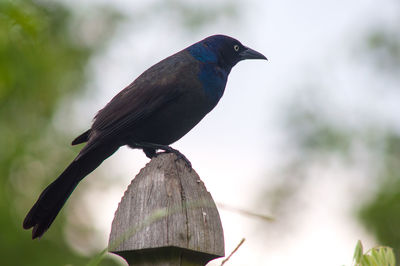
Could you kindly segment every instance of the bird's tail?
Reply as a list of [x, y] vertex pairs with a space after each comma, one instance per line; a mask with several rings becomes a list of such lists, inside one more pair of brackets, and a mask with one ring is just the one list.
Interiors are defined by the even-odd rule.
[[32, 234], [32, 239], [42, 236], [50, 226], [65, 203], [75, 188], [82, 179], [100, 165], [105, 159], [113, 154], [119, 147], [115, 145], [102, 145], [91, 148], [86, 146], [75, 159], [54, 182], [53, 182], [42, 192], [37, 201], [31, 209], [24, 220], [23, 225], [23, 229], [28, 229], [33, 227]]

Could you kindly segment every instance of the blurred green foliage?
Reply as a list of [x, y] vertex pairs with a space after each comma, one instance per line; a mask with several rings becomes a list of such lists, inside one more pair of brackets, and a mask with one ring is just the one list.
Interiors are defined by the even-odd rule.
[[151, 23], [151, 21], [164, 16], [170, 18], [168, 22], [177, 24], [180, 30], [185, 30], [190, 33], [196, 32], [206, 26], [215, 24], [219, 21], [224, 20], [235, 23], [240, 19], [239, 12], [239, 4], [237, 0], [209, 1], [201, 2], [182, 0], [156, 0], [151, 2], [143, 8], [136, 9], [133, 13], [129, 14], [136, 24], [145, 24], [144, 21]]
[[[396, 124], [393, 125], [381, 136], [380, 145], [370, 151], [378, 153], [376, 165], [377, 169], [377, 180], [380, 182], [373, 185], [376, 186], [376, 194], [369, 201], [364, 203], [359, 211], [359, 218], [369, 231], [373, 233], [381, 244], [390, 246], [394, 248], [397, 260], [400, 260], [400, 153], [400, 133]], [[373, 61], [373, 65], [378, 75], [391, 75], [393, 82], [400, 88], [400, 28], [398, 18], [396, 23], [391, 26], [382, 26], [373, 30], [367, 38], [368, 55], [372, 57]], [[400, 15], [400, 5], [395, 11]], [[395, 95], [400, 101], [400, 94]]]
[[[375, 119], [364, 117], [362, 121], [358, 120], [354, 123], [346, 122], [345, 114], [337, 115], [341, 112], [337, 106], [330, 106], [327, 100], [321, 95], [322, 87], [315, 90], [313, 85], [304, 95], [296, 95], [288, 105], [286, 116], [284, 119], [290, 141], [297, 150], [297, 154], [290, 159], [284, 174], [287, 178], [276, 188], [274, 196], [279, 205], [287, 204], [286, 199], [293, 196], [301, 187], [308, 174], [307, 170], [316, 164], [328, 164], [333, 160], [338, 161], [346, 165], [352, 164], [359, 157], [368, 157], [367, 173], [361, 169], [369, 179], [369, 184], [372, 188], [368, 193], [367, 202], [357, 202], [357, 208], [356, 215], [365, 226], [376, 238], [380, 244], [393, 247], [397, 260], [400, 259], [400, 133], [398, 125], [399, 119], [388, 122], [383, 119]], [[400, 23], [393, 23], [392, 25], [388, 24], [370, 26], [364, 39], [357, 43], [357, 49], [362, 52], [362, 64], [368, 63], [376, 80], [385, 81], [390, 80], [400, 88]], [[382, 85], [379, 89], [378, 98], [387, 89]], [[392, 92], [391, 96], [400, 98], [400, 92]], [[370, 87], [364, 90], [373, 90], [374, 86]], [[379, 100], [384, 100], [384, 94]], [[400, 8], [396, 12], [400, 13]]]
[[[87, 77], [85, 69], [90, 58], [102, 47], [114, 28], [116, 15], [114, 11], [102, 9], [102, 18], [109, 21], [93, 41], [83, 41], [83, 35], [90, 33], [77, 30], [77, 17], [68, 9], [57, 2], [26, 0], [0, 0], [0, 161], [0, 252], [3, 265], [83, 265], [90, 259], [76, 253], [67, 243], [62, 228], [65, 220], [62, 211], [46, 237], [38, 241], [31, 241], [30, 232], [22, 230], [22, 221], [25, 215], [39, 194], [41, 189], [59, 174], [60, 166], [73, 157], [72, 150], [65, 148], [68, 141], [65, 134], [55, 130], [52, 119], [62, 99], [83, 88]], [[115, 265], [113, 261], [107, 260], [104, 265]]]
[[323, 111], [324, 110], [322, 97], [313, 89], [311, 87], [307, 94], [306, 100], [302, 95], [296, 96], [293, 101], [288, 105], [293, 106], [290, 111], [285, 114], [286, 117], [283, 119], [285, 128], [293, 129], [288, 131], [289, 137], [295, 141], [295, 146], [299, 148], [302, 154], [305, 154], [304, 158], [307, 159], [311, 157], [319, 157], [324, 154], [330, 154], [334, 152], [342, 156], [347, 156], [350, 151], [351, 141], [350, 136], [355, 134], [354, 130], [349, 128], [344, 128], [337, 124], [333, 123]]
[[211, 5], [204, 4], [200, 2], [191, 2], [183, 0], [163, 0], [163, 1], [156, 3], [151, 10], [158, 14], [163, 11], [172, 12], [176, 14], [175, 16], [179, 18], [181, 24], [185, 27], [190, 30], [194, 30], [198, 29], [203, 26], [211, 24], [222, 18], [231, 17], [238, 17], [238, 12], [237, 5], [236, 1], [221, 1], [215, 2]]
[[389, 134], [384, 138], [385, 144], [384, 152], [381, 157], [382, 160], [380, 169], [378, 173], [380, 177], [379, 179], [381, 182], [377, 184], [378, 188], [375, 196], [370, 200], [364, 204], [360, 210], [359, 215], [361, 221], [365, 224], [367, 229], [375, 235], [379, 243], [393, 247], [396, 252], [396, 257], [400, 259], [400, 230], [399, 226], [400, 222], [400, 136], [396, 134]]
[[389, 28], [385, 27], [375, 29], [371, 32], [367, 38], [366, 47], [369, 52], [369, 56], [371, 56], [373, 60], [373, 64], [376, 66], [376, 70], [384, 73], [388, 73], [393, 74], [398, 77], [400, 73], [400, 49], [399, 42], [400, 44], [399, 28]]

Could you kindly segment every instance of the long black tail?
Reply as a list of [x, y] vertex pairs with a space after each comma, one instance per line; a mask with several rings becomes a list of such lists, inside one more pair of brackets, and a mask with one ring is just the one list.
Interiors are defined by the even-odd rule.
[[64, 171], [61, 175], [42, 192], [37, 201], [31, 209], [24, 220], [23, 225], [23, 229], [28, 229], [33, 227], [32, 234], [32, 239], [42, 236], [50, 226], [65, 203], [79, 182], [87, 175], [99, 166], [103, 161], [114, 153], [119, 147], [115, 145], [103, 145], [95, 147], [84, 147], [81, 152], [69, 166]]

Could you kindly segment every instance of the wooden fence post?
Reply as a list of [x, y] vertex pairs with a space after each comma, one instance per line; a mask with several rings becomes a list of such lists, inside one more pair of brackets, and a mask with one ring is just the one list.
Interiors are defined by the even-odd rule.
[[175, 154], [161, 154], [149, 162], [132, 181], [124, 195], [115, 214], [109, 240], [109, 251], [121, 256], [131, 265], [204, 265], [210, 260], [224, 256], [224, 242], [223, 231], [217, 208], [211, 196], [195, 171], [189, 169], [182, 160], [177, 160]]

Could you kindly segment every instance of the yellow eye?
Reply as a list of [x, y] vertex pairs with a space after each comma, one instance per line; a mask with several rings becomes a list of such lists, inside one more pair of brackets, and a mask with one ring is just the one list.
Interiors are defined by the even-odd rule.
[[239, 45], [234, 45], [233, 47], [236, 52], [239, 51], [239, 47], [240, 49]]

